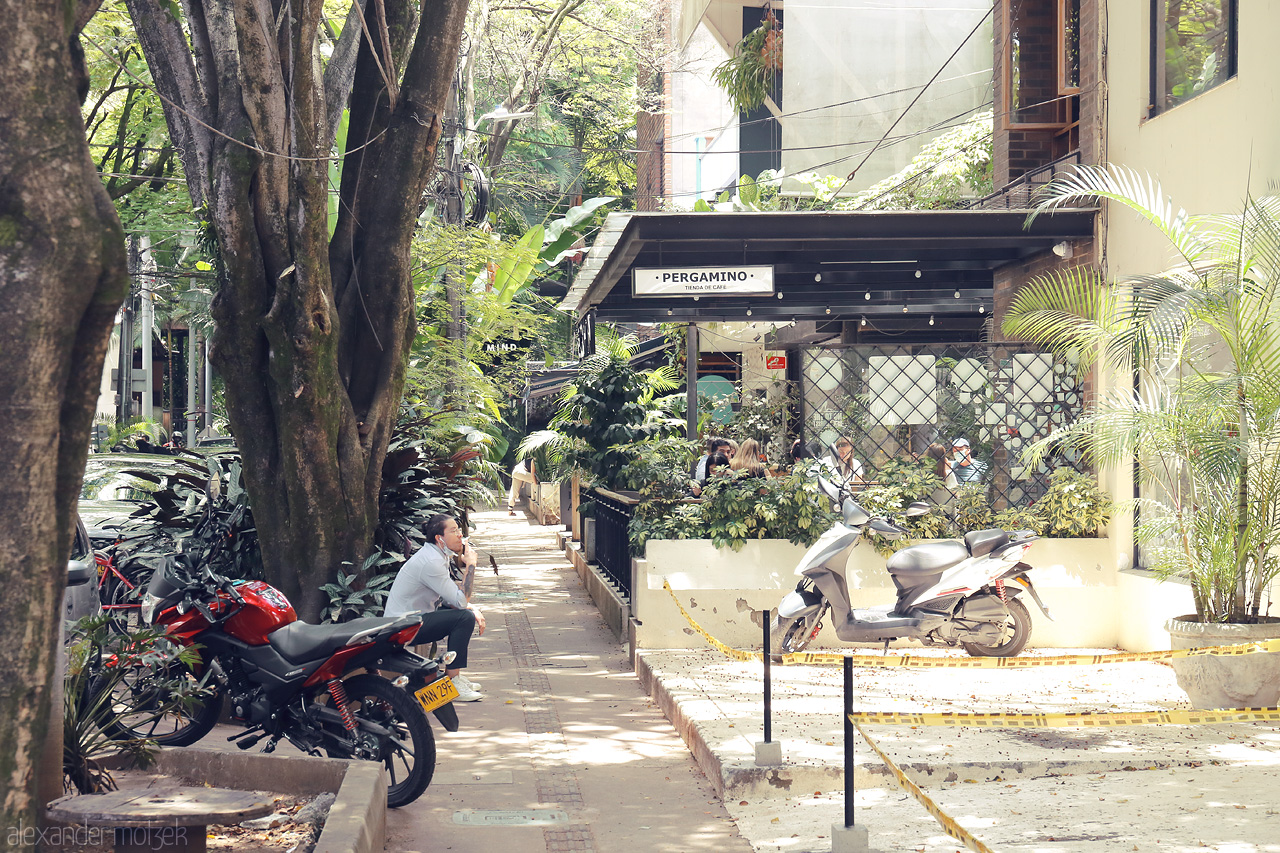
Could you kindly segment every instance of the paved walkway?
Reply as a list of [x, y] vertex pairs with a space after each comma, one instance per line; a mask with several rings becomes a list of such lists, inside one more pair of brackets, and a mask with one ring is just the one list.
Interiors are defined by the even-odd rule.
[[[453, 735], [435, 727], [438, 758], [435, 779], [422, 800], [388, 814], [387, 850], [402, 853], [433, 851], [644, 851], [713, 851], [731, 853], [751, 850], [678, 735], [639, 685], [622, 647], [607, 629], [554, 539], [557, 528], [533, 526], [524, 515], [509, 518], [505, 511], [473, 514], [477, 526], [472, 539], [481, 556], [473, 600], [487, 616], [486, 635], [472, 641], [468, 676], [481, 685], [484, 700], [457, 704], [462, 728]], [[498, 562], [497, 576], [489, 565], [490, 554]]]

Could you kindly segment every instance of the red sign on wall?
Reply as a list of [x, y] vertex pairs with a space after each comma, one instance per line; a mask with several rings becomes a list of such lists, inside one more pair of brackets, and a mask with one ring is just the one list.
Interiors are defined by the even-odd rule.
[[784, 354], [767, 354], [765, 366], [767, 370], [785, 370], [787, 366], [787, 356]]

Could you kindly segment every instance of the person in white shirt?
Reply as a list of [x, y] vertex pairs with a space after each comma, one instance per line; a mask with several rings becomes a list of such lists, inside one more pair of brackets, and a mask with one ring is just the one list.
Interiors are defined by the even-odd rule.
[[728, 455], [727, 451], [730, 446], [729, 440], [721, 437], [711, 437], [707, 443], [707, 452], [697, 462], [691, 475], [692, 479], [700, 483], [705, 483], [708, 476], [707, 468], [708, 462], [713, 455], [720, 453]]
[[476, 551], [465, 540], [455, 518], [439, 513], [429, 519], [424, 529], [428, 542], [403, 565], [393, 583], [384, 607], [384, 617], [423, 612], [422, 626], [415, 639], [418, 644], [448, 638], [448, 648], [457, 655], [447, 672], [459, 690], [458, 701], [476, 701], [483, 698], [474, 683], [460, 673], [466, 667], [468, 646], [474, 629], [482, 636], [486, 626], [484, 615], [470, 603], [457, 583], [450, 577], [449, 562], [451, 554], [458, 554], [467, 570], [474, 569], [477, 559]]
[[822, 459], [819, 464], [819, 473], [836, 484], [849, 489], [853, 489], [863, 484], [863, 465], [853, 456], [853, 444], [848, 437], [841, 435], [833, 445], [832, 453]]
[[508, 514], [513, 517], [516, 513], [515, 508], [517, 504], [522, 483], [528, 483], [532, 490], [537, 484], [533, 461], [528, 459], [519, 459], [511, 473], [511, 485], [508, 497]]

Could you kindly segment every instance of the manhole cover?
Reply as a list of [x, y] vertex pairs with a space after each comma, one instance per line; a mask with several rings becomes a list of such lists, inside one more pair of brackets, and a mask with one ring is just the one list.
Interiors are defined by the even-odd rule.
[[455, 824], [470, 826], [529, 826], [563, 824], [568, 823], [567, 813], [559, 810], [461, 810], [454, 812], [453, 819]]

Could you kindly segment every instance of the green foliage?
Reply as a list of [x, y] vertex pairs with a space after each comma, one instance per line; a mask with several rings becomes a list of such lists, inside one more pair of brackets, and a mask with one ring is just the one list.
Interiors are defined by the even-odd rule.
[[1047, 492], [1035, 505], [1036, 513], [1044, 526], [1045, 535], [1057, 537], [1097, 537], [1109, 522], [1113, 507], [1113, 502], [1108, 494], [1100, 488], [1095, 478], [1062, 467], [1050, 475], [1050, 486]]
[[[819, 493], [814, 480], [800, 473], [782, 477], [755, 478], [733, 475], [710, 478], [703, 490], [703, 499], [696, 512], [692, 508], [678, 513], [669, 533], [696, 533], [698, 538], [710, 538], [717, 547], [729, 547], [739, 551], [747, 539], [783, 539], [806, 546], [810, 545], [833, 524], [836, 517], [828, 508], [830, 502]], [[646, 532], [652, 538], [652, 524]]]
[[796, 391], [783, 381], [775, 381], [768, 389], [757, 389], [739, 392], [739, 409], [732, 414], [723, 431], [724, 435], [740, 443], [747, 439], [754, 439], [764, 448], [774, 466], [786, 466], [790, 464], [788, 453], [790, 444], [787, 429], [791, 409], [796, 400]]
[[[130, 717], [130, 728], [138, 730], [197, 700], [203, 692], [184, 676], [170, 678], [163, 675], [174, 666], [194, 667], [199, 653], [195, 647], [180, 648], [167, 638], [163, 629], [143, 629], [126, 636], [108, 628], [109, 617], [101, 615], [82, 618], [69, 629], [63, 703], [63, 761], [64, 789], [82, 794], [98, 793], [117, 789], [106, 759], [123, 755], [143, 766], [150, 764], [156, 744], [153, 740], [127, 739], [106, 735], [105, 730], [121, 717]], [[136, 678], [139, 670], [147, 670], [150, 690], [139, 692], [124, 688], [127, 679]]]
[[975, 114], [965, 122], [927, 143], [905, 168], [854, 197], [836, 204], [836, 209], [877, 210], [920, 210], [957, 208], [966, 200], [985, 196], [993, 191], [992, 145], [993, 133], [993, 113], [989, 110]]
[[325, 622], [339, 623], [370, 616], [381, 616], [400, 561], [385, 553], [379, 552], [370, 556], [358, 571], [348, 573], [340, 570], [335, 582], [323, 585], [321, 589], [329, 596], [329, 602], [322, 613]]
[[622, 469], [630, 461], [633, 447], [648, 439], [663, 438], [678, 434], [683, 425], [664, 415], [655, 404], [657, 391], [673, 388], [676, 382], [666, 367], [643, 375], [631, 365], [629, 345], [624, 340], [584, 361], [574, 384], [565, 388], [550, 430], [558, 436], [557, 447], [563, 464], [582, 473], [591, 485], [612, 489], [622, 488]]
[[751, 112], [760, 106], [768, 95], [773, 94], [776, 76], [782, 67], [782, 27], [771, 10], [758, 27], [745, 35], [735, 48], [732, 56], [712, 71], [712, 78], [727, 94], [739, 112]]

